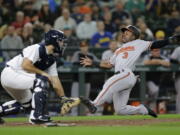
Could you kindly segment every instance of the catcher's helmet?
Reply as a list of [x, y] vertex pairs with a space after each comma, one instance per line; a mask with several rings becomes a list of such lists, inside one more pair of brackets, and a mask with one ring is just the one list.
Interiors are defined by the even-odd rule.
[[140, 34], [140, 30], [136, 27], [131, 25], [126, 26], [128, 27], [121, 28], [122, 33], [123, 32], [127, 31], [127, 30], [132, 32], [137, 40], [139, 38], [141, 33]]
[[61, 56], [65, 48], [65, 46], [60, 46], [59, 42], [65, 41], [66, 39], [65, 34], [64, 36], [64, 32], [57, 30], [50, 30], [46, 33], [45, 34], [44, 38], [45, 42], [45, 45], [53, 45], [55, 47], [54, 52], [60, 54]]

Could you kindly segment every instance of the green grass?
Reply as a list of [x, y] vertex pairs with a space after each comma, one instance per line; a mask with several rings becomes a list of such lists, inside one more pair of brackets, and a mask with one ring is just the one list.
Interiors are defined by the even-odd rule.
[[56, 127], [51, 128], [35, 127], [32, 128], [28, 127], [9, 128], [4, 128], [0, 129], [0, 134], [3, 135], [178, 135], [180, 134], [180, 130], [178, 126], [170, 127], [158, 127], [144, 126], [138, 127], [140, 126], [125, 126], [121, 127], [60, 127], [56, 128]]
[[[180, 135], [180, 122], [173, 122], [169, 123], [166, 122], [162, 123], [140, 126], [99, 126], [95, 127], [85, 126], [65, 127], [52, 127], [48, 128], [42, 127], [1, 127], [0, 130], [0, 135]], [[125, 120], [134, 119], [132, 120], [147, 119], [152, 119], [151, 117], [147, 116], [81, 116], [79, 117], [56, 117], [52, 119], [57, 120], [71, 121], [80, 120], [114, 120], [116, 119]], [[27, 121], [27, 118], [6, 118], [5, 120], [8, 122]], [[176, 119], [176, 118], [180, 118], [180, 115], [161, 115], [160, 114], [159, 119], [173, 118]]]
[[[121, 116], [117, 115], [113, 115], [109, 116], [75, 116], [77, 117], [72, 116], [56, 117], [51, 118], [54, 120], [65, 120], [69, 121], [69, 120], [73, 121], [80, 120], [118, 120], [116, 119], [121, 120], [129, 120], [144, 119], [152, 119], [152, 117], [145, 115], [147, 116], [139, 115], [127, 115], [129, 116], [125, 115]], [[180, 114], [166, 114], [164, 115], [160, 115], [159, 114], [158, 119], [171, 118], [180, 118]], [[21, 118], [8, 118], [4, 119], [8, 122], [9, 121], [26, 121], [29, 119], [27, 118], [23, 118], [19, 117]]]

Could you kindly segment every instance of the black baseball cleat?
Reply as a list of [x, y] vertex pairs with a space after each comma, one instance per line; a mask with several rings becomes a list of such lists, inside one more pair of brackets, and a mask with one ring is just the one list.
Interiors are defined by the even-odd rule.
[[157, 118], [158, 117], [156, 113], [146, 105], [144, 105], [145, 107], [148, 111], [148, 115], [153, 116], [151, 117]]
[[4, 124], [5, 122], [0, 116], [0, 124]]
[[83, 97], [80, 97], [81, 103], [82, 103], [88, 108], [91, 113], [95, 113], [97, 110], [97, 108], [92, 104], [90, 100]]

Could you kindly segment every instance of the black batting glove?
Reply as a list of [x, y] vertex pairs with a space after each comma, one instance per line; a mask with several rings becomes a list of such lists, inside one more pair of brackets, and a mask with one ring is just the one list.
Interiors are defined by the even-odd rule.
[[180, 44], [180, 34], [179, 34], [169, 37], [169, 43], [172, 44]]

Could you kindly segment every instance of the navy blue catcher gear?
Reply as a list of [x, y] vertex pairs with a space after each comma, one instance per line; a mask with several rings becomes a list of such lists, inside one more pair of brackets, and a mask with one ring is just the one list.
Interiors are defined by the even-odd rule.
[[5, 102], [4, 104], [0, 105], [0, 117], [1, 117], [13, 114], [17, 114], [22, 111], [24, 112], [28, 112], [31, 108], [31, 100], [27, 102], [23, 103], [20, 103], [15, 100], [10, 100], [12, 101]]
[[44, 36], [45, 44], [46, 45], [53, 45], [55, 47], [54, 52], [60, 54], [58, 55], [62, 55], [64, 50], [66, 46], [65, 45], [61, 45], [59, 44], [63, 42], [67, 39], [66, 38], [64, 34], [64, 32], [57, 30], [50, 30], [46, 33], [45, 34], [45, 38]]
[[55, 63], [56, 59], [53, 55], [48, 55], [46, 51], [46, 49], [44, 45], [40, 43], [39, 52], [39, 54], [40, 60], [36, 61], [34, 64], [34, 66], [42, 70], [46, 70], [52, 65]]
[[8, 115], [15, 114], [19, 113], [21, 109], [22, 110], [23, 109], [20, 103], [19, 103], [15, 100], [11, 100], [13, 101], [9, 101], [5, 103], [0, 106], [0, 116], [4, 116]]
[[29, 121], [32, 123], [38, 124], [39, 123], [45, 123], [50, 121], [50, 118], [47, 113], [47, 102], [48, 94], [48, 90], [50, 86], [49, 82], [47, 77], [39, 75], [36, 75], [36, 79], [34, 83], [34, 90], [32, 98], [32, 108]]

